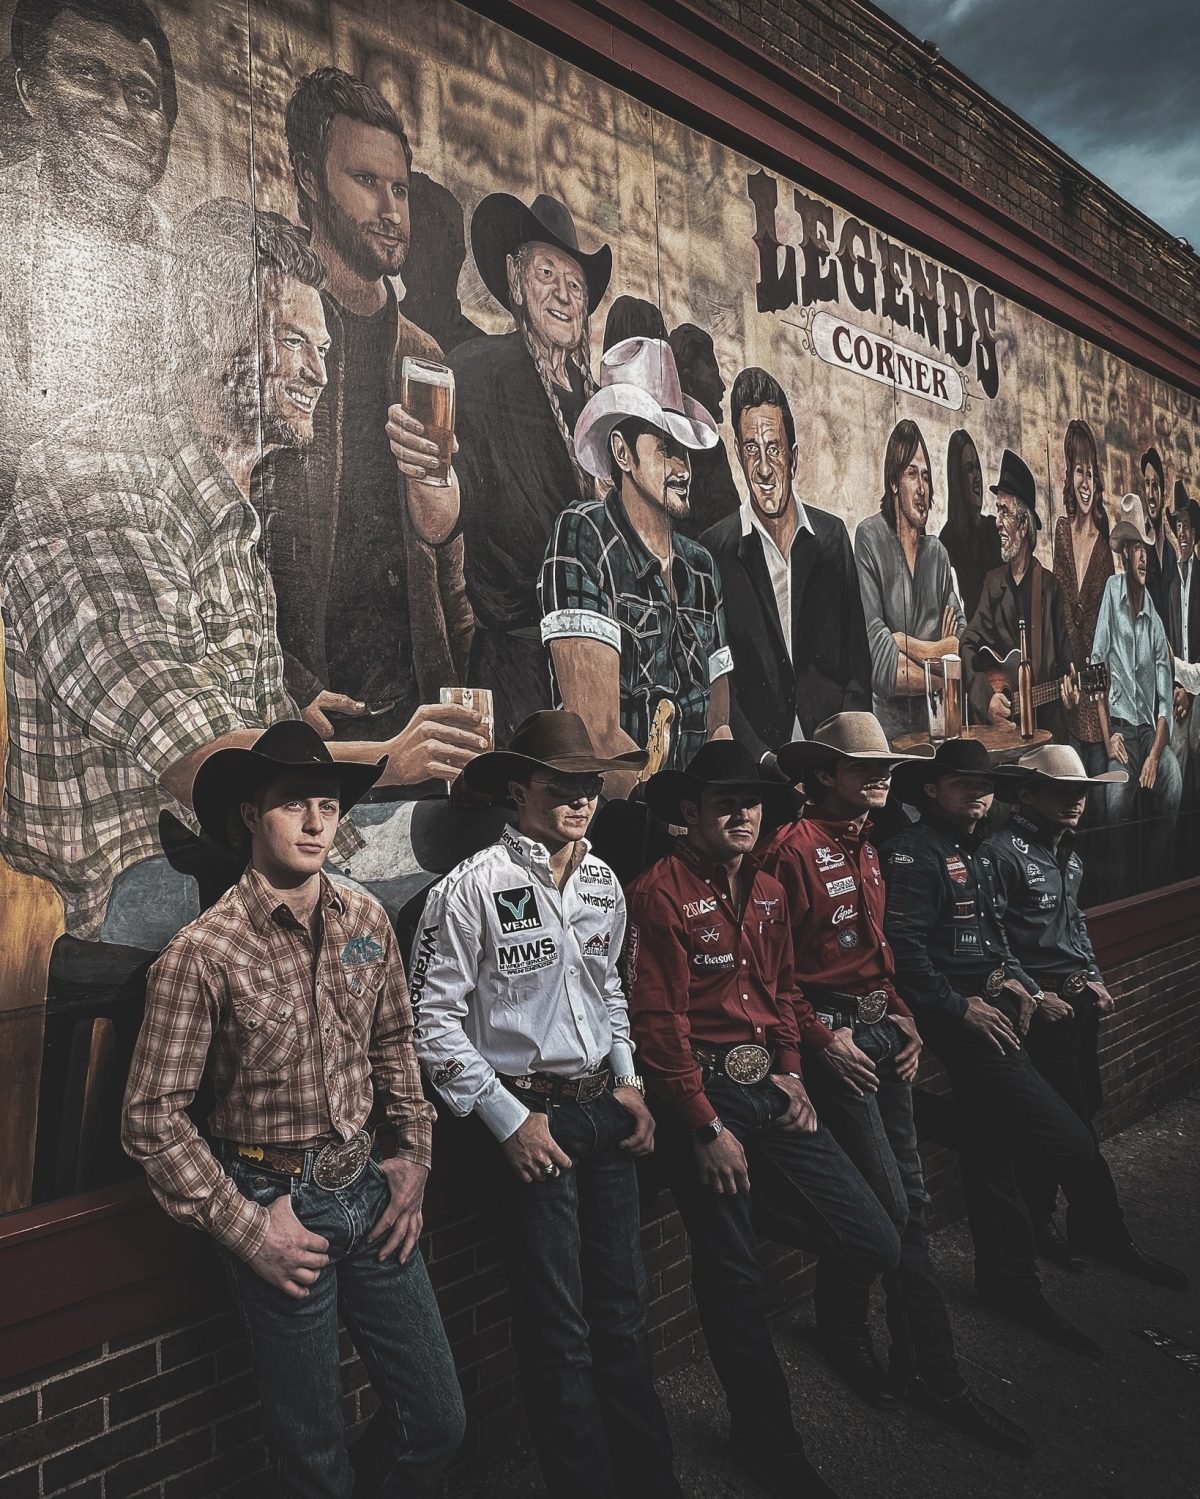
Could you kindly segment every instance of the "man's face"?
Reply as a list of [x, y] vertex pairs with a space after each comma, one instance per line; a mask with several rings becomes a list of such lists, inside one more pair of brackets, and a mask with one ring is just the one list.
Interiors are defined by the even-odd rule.
[[689, 843], [715, 862], [726, 863], [753, 850], [758, 840], [761, 824], [762, 808], [760, 800], [755, 799], [751, 793], [705, 788], [699, 805], [684, 801], [682, 809], [688, 821]]
[[796, 457], [795, 448], [789, 448], [782, 409], [773, 404], [743, 409], [738, 421], [737, 452], [754, 510], [763, 519], [773, 519], [785, 513], [790, 502]]
[[984, 492], [982, 471], [978, 455], [973, 443], [966, 443], [960, 452], [960, 469], [964, 494], [977, 514], [982, 514]]
[[171, 132], [163, 106], [161, 65], [149, 40], [134, 42], [112, 28], [68, 10], [60, 13], [50, 25], [45, 66], [40, 72], [20, 74], [21, 97], [58, 172], [77, 178], [82, 170], [112, 196], [139, 199], [160, 181], [166, 166]]
[[581, 267], [570, 255], [554, 247], [540, 243], [525, 246], [521, 264], [509, 257], [509, 280], [514, 310], [528, 324], [536, 339], [545, 345], [568, 351], [577, 350], [582, 343], [587, 312], [587, 288]]
[[690, 513], [690, 488], [691, 470], [688, 450], [665, 432], [654, 431], [638, 434], [633, 455], [617, 434], [614, 449], [620, 463], [622, 452], [629, 460], [629, 467], [621, 463], [622, 468], [637, 495], [649, 504], [664, 511], [674, 521], [686, 519]]
[[1044, 823], [1053, 828], [1073, 828], [1078, 826], [1086, 807], [1087, 797], [1087, 788], [1068, 783], [1039, 779], [1031, 787], [1022, 791], [1021, 796], [1022, 805]]
[[1162, 482], [1155, 467], [1148, 464], [1143, 470], [1143, 499], [1149, 524], [1157, 532], [1160, 521], [1163, 501], [1163, 489]]
[[410, 240], [409, 169], [401, 140], [389, 130], [339, 115], [333, 119], [323, 170], [316, 183], [312, 209], [315, 224], [332, 242], [344, 261], [357, 275], [368, 281], [398, 274], [403, 267]]
[[517, 805], [519, 831], [553, 851], [585, 836], [595, 811], [603, 780], [596, 774], [573, 775], [562, 773], [537, 771], [529, 783], [513, 783], [510, 790]]
[[924, 533], [928, 519], [931, 505], [932, 489], [928, 458], [922, 446], [918, 445], [916, 451], [900, 475], [894, 490], [899, 513], [910, 527], [919, 533]]
[[1019, 555], [1029, 533], [1029, 525], [1026, 507], [1013, 496], [1001, 493], [997, 498], [995, 519], [1000, 538], [1001, 557], [1003, 562], [1010, 563]]
[[1136, 542], [1125, 543], [1124, 552], [1126, 570], [1130, 575], [1140, 586], [1145, 587], [1147, 572], [1147, 549], [1144, 544]]
[[1196, 539], [1190, 516], [1185, 510], [1179, 514], [1175, 526], [1175, 534], [1179, 546], [1180, 560], [1186, 564], [1192, 556]]
[[818, 780], [829, 789], [844, 808], [850, 809], [848, 815], [853, 818], [869, 811], [881, 809], [886, 803], [891, 782], [892, 764], [888, 762], [864, 762], [840, 757], [830, 768], [817, 771]]
[[279, 890], [297, 886], [318, 872], [326, 861], [338, 827], [340, 809], [337, 782], [316, 772], [282, 776], [264, 789], [256, 799], [242, 804], [242, 817], [251, 835], [253, 865]]
[[929, 806], [947, 820], [959, 826], [972, 827], [986, 815], [993, 802], [992, 783], [984, 777], [962, 773], [951, 773], [925, 785], [925, 793]]
[[262, 352], [261, 401], [264, 446], [277, 447], [304, 447], [313, 440], [313, 411], [327, 381], [325, 360], [330, 344], [320, 295], [315, 289], [294, 279], [269, 274], [259, 277], [264, 335]]
[[1072, 470], [1072, 479], [1073, 491], [1080, 516], [1087, 516], [1090, 512], [1095, 491], [1093, 463], [1088, 457], [1075, 460]]

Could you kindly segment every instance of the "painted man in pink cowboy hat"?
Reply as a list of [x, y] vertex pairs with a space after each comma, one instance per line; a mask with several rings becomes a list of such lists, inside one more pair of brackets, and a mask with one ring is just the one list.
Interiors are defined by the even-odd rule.
[[689, 515], [690, 452], [714, 447], [718, 434], [712, 416], [682, 391], [674, 356], [667, 341], [632, 337], [614, 345], [602, 358], [600, 387], [582, 411], [574, 433], [576, 458], [587, 473], [614, 486], [606, 500], [581, 501], [560, 514], [543, 565], [539, 588], [543, 614], [541, 637], [548, 647], [557, 700], [583, 717], [600, 752], [611, 755], [646, 747], [651, 725], [662, 699], [675, 705], [670, 763], [685, 764], [705, 740], [729, 721], [729, 653], [720, 588], [711, 554], [675, 528]]

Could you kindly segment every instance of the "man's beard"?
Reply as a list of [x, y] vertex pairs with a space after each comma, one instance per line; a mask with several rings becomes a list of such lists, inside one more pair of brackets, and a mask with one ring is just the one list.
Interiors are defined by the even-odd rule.
[[233, 356], [221, 379], [223, 414], [229, 435], [246, 444], [260, 444], [263, 452], [276, 448], [305, 448], [311, 444], [313, 437], [311, 424], [307, 431], [296, 428], [277, 410], [269, 409], [260, 387], [257, 352], [253, 349], [243, 349]]
[[360, 222], [345, 212], [329, 192], [323, 191], [319, 207], [325, 230], [348, 268], [366, 282], [397, 275], [402, 269], [409, 247], [409, 235], [402, 235], [389, 249], [370, 237], [372, 231], [394, 235], [397, 227], [376, 221]]
[[1023, 536], [1015, 537], [1010, 540], [1002, 532], [1000, 543], [1001, 559], [1003, 563], [1011, 563], [1019, 554], [1024, 540]]
[[685, 520], [691, 515], [689, 491], [681, 491], [672, 486], [668, 485], [664, 487], [662, 502], [662, 508], [671, 520]]

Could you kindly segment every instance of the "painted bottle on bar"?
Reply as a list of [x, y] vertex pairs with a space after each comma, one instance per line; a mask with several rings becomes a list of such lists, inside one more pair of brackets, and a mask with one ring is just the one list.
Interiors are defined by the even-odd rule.
[[1022, 618], [1019, 622], [1019, 638], [1020, 654], [1017, 683], [1020, 733], [1022, 738], [1027, 740], [1033, 737], [1035, 730], [1032, 669], [1028, 653], [1026, 622]]

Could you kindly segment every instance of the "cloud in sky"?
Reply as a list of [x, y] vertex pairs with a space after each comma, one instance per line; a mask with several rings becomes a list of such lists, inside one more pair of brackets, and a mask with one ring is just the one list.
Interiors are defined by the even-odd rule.
[[889, 13], [918, 37], [937, 43], [944, 57], [1170, 233], [1184, 237], [1200, 250], [1200, 11], [1192, 0], [952, 0], [879, 0]]

